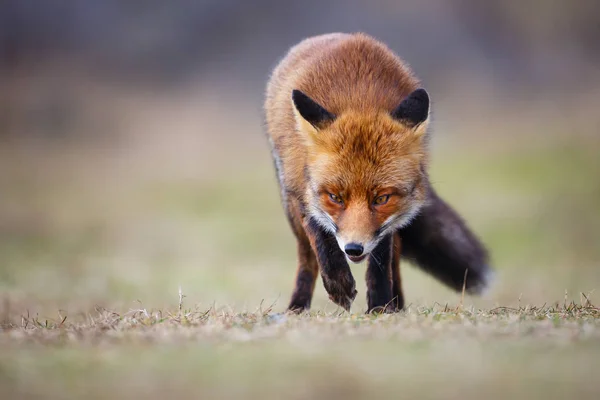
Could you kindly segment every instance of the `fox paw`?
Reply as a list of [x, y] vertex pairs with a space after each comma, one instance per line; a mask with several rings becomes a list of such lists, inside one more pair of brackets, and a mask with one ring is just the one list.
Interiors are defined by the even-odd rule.
[[325, 288], [329, 295], [330, 300], [342, 307], [347, 311], [349, 311], [352, 303], [356, 297], [357, 293], [355, 286], [355, 282], [354, 278], [350, 276], [350, 277], [342, 280], [338, 279], [335, 280], [324, 277], [323, 280]]
[[371, 292], [367, 300], [368, 304], [367, 314], [389, 314], [401, 312], [403, 309], [404, 303], [403, 298], [401, 294], [396, 296], [392, 299], [388, 301], [385, 297], [383, 298], [379, 298]]

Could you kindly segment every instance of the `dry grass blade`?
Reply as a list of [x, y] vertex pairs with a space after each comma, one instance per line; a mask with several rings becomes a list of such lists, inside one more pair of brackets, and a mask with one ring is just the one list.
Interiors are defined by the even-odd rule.
[[461, 298], [460, 305], [461, 309], [463, 307], [465, 294], [466, 288], [466, 284], [468, 271], [468, 267], [465, 271], [463, 280], [463, 284], [461, 294]]

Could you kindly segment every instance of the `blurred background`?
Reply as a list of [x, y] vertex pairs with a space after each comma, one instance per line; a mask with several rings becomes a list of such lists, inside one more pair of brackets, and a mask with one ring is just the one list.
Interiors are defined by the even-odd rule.
[[[138, 301], [149, 307], [176, 307], [180, 285], [187, 305], [222, 306], [254, 311], [263, 300], [283, 312], [292, 290], [296, 265], [295, 242], [282, 211], [264, 129], [262, 109], [263, 91], [271, 70], [291, 46], [307, 36], [338, 31], [364, 31], [383, 41], [410, 64], [431, 94], [433, 102], [432, 180], [439, 193], [460, 211], [489, 248], [497, 274], [496, 284], [485, 298], [470, 298], [467, 303], [485, 307], [562, 302], [565, 295], [577, 301], [600, 285], [600, 3], [592, 0], [567, 1], [443, 0], [403, 2], [388, 0], [355, 1], [185, 0], [135, 2], [118, 0], [45, 1], [7, 0], [0, 2], [0, 295], [16, 316], [26, 310], [54, 315], [59, 308], [70, 313], [90, 310], [96, 305], [125, 309]], [[459, 297], [411, 266], [403, 264], [404, 286], [408, 304], [459, 303]], [[353, 266], [359, 293], [353, 312], [365, 311], [364, 265]], [[319, 281], [313, 308], [334, 311]]]

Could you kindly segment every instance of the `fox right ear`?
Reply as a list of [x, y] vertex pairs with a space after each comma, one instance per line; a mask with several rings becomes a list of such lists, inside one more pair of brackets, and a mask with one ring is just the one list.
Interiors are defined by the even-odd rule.
[[427, 120], [429, 116], [430, 101], [428, 93], [425, 89], [419, 88], [410, 93], [392, 113], [392, 117], [399, 121], [400, 121], [411, 127], [415, 127], [421, 124]]
[[299, 90], [296, 89], [292, 91], [292, 100], [295, 108], [298, 114], [316, 130], [331, 122], [335, 119], [335, 115], [326, 110], [326, 109]]

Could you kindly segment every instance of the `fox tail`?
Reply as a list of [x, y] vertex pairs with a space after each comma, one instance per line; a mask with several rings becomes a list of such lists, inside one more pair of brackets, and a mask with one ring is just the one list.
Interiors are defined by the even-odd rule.
[[402, 256], [413, 262], [420, 268], [456, 291], [461, 291], [464, 286], [468, 294], [481, 294], [489, 285], [493, 277], [493, 272], [489, 265], [488, 255], [484, 246], [475, 235], [467, 226], [461, 217], [430, 188], [430, 200], [422, 209], [419, 215], [410, 224], [399, 231], [402, 241]]

